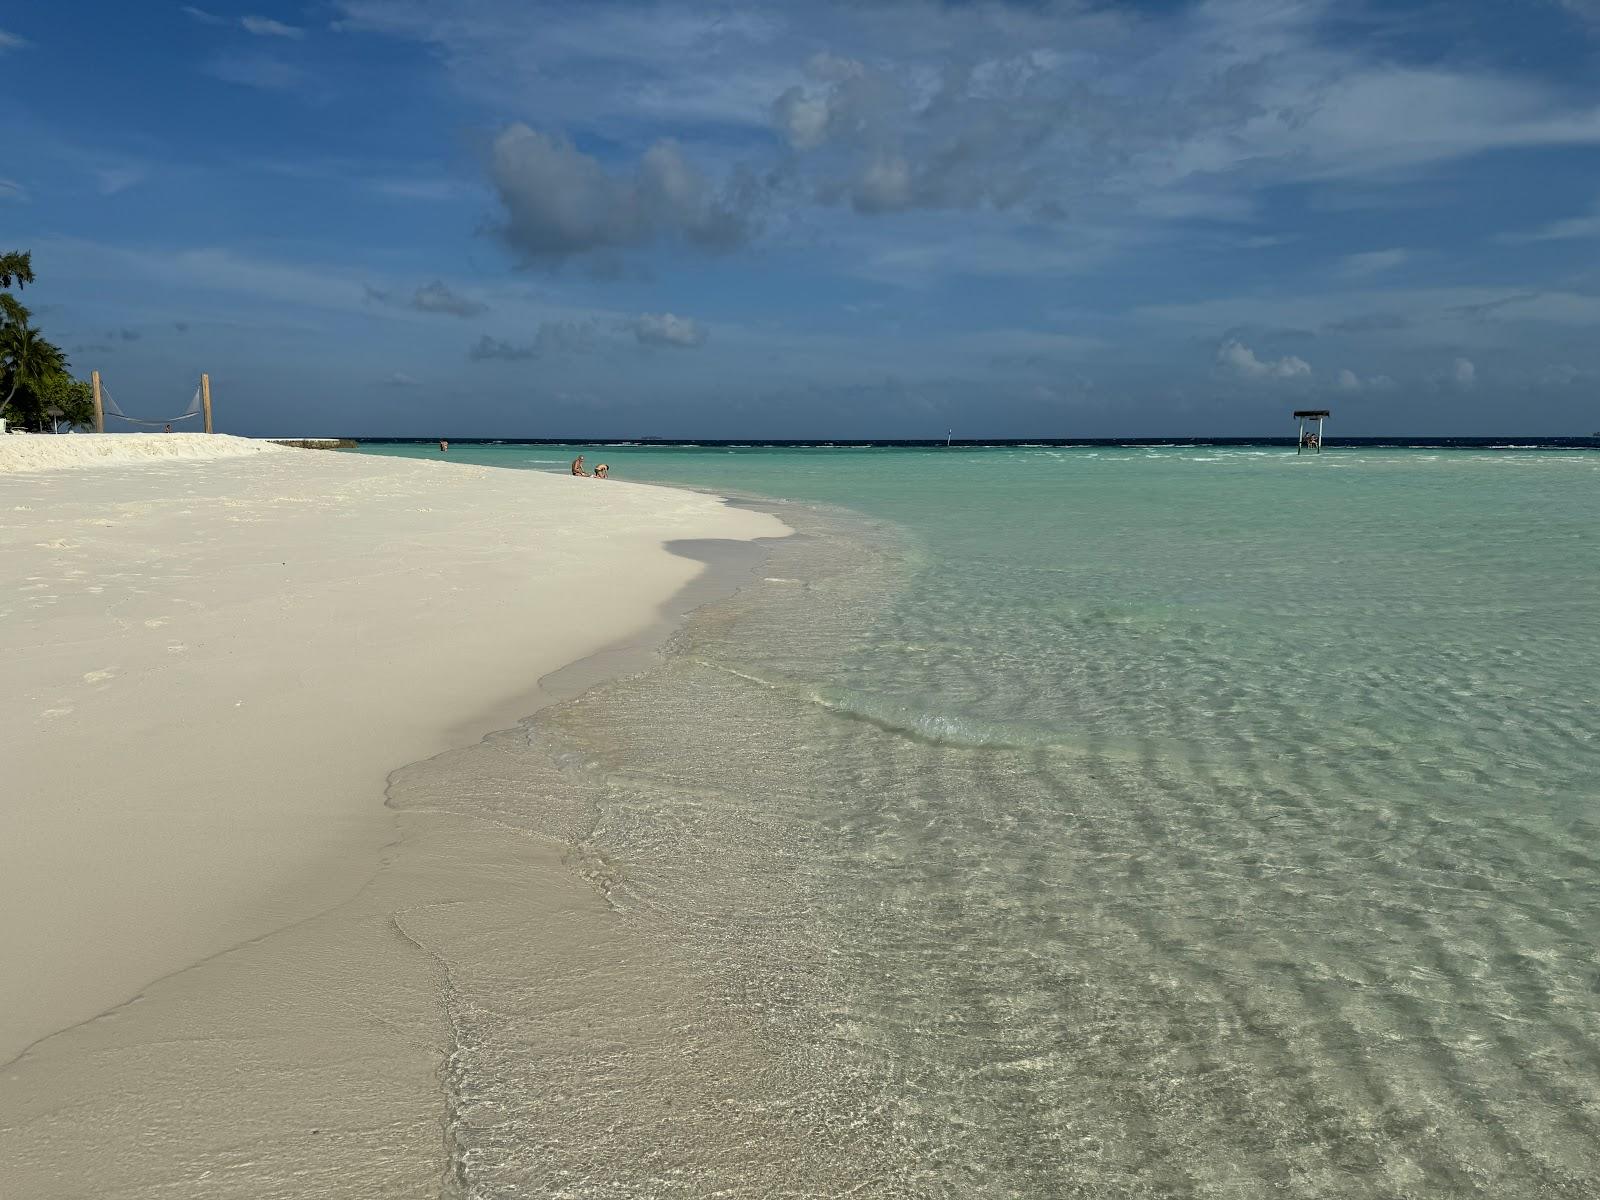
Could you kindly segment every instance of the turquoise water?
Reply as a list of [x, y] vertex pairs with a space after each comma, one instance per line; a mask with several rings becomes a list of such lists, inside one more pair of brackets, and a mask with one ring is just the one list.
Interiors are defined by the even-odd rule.
[[[583, 1149], [597, 1118], [581, 1101], [555, 1112], [536, 1095], [552, 1083], [529, 1053], [542, 1019], [500, 969], [496, 1010], [530, 1015], [474, 1086], [525, 1120], [460, 1130], [495, 1166], [465, 1171], [468, 1194], [699, 1195], [1593, 1197], [1600, 1185], [1600, 455], [1586, 452], [1334, 449], [1314, 459], [1273, 448], [746, 450], [606, 447], [613, 475], [780, 498], [800, 531], [736, 599], [696, 615], [657, 671], [609, 686], [532, 721], [522, 767], [539, 785], [597, 886], [685, 989], [651, 1011], [722, 1023], [721, 1047], [659, 1103], [719, 1114], [704, 1123], [608, 1117], [607, 1155]], [[560, 470], [576, 448], [453, 447], [453, 458]], [[564, 1070], [582, 1075], [584, 1029]]]

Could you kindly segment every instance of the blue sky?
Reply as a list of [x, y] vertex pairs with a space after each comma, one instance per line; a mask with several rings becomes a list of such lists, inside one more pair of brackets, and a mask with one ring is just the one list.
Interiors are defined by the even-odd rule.
[[124, 410], [160, 417], [183, 409], [201, 369], [211, 372], [222, 427], [244, 433], [499, 436], [1056, 436], [1283, 434], [1292, 407], [1331, 406], [1330, 433], [1590, 433], [1600, 413], [1600, 0], [1386, 3], [1259, 0], [1028, 3], [554, 4], [512, 0], [368, 0], [179, 4], [61, 2], [0, 9], [7, 116], [0, 179], [0, 243], [33, 250], [39, 282], [25, 297], [81, 374], [98, 367]]

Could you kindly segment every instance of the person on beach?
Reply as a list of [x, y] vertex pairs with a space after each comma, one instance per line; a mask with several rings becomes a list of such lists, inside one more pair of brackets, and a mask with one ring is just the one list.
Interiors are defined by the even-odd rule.
[[584, 468], [584, 455], [579, 455], [572, 461], [570, 469], [571, 475], [587, 477], [588, 473]]
[[441, 439], [438, 444], [441, 452], [448, 452], [449, 444], [447, 440]]
[[172, 433], [172, 427], [170, 423], [164, 425], [163, 433]]
[[608, 464], [603, 463], [596, 465], [593, 473], [593, 477], [598, 478], [606, 478], [608, 474], [609, 468]]

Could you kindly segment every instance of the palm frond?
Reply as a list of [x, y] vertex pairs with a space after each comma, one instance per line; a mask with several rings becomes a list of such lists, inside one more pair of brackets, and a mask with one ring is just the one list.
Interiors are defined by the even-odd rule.
[[12, 252], [0, 253], [0, 287], [9, 288], [15, 283], [18, 287], [34, 282], [34, 277], [31, 267], [31, 252]]

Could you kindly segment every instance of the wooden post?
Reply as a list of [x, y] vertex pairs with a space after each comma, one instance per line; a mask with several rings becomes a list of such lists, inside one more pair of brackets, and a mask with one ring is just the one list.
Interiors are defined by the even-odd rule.
[[209, 375], [204, 373], [201, 377], [201, 388], [204, 431], [207, 435], [213, 433], [212, 403], [211, 398]]
[[104, 433], [104, 414], [100, 373], [97, 369], [91, 372], [91, 378], [93, 398], [94, 424], [95, 432]]
[[1297, 440], [1297, 456], [1303, 452], [1305, 433], [1305, 422], [1303, 418], [1299, 422], [1299, 430]]

